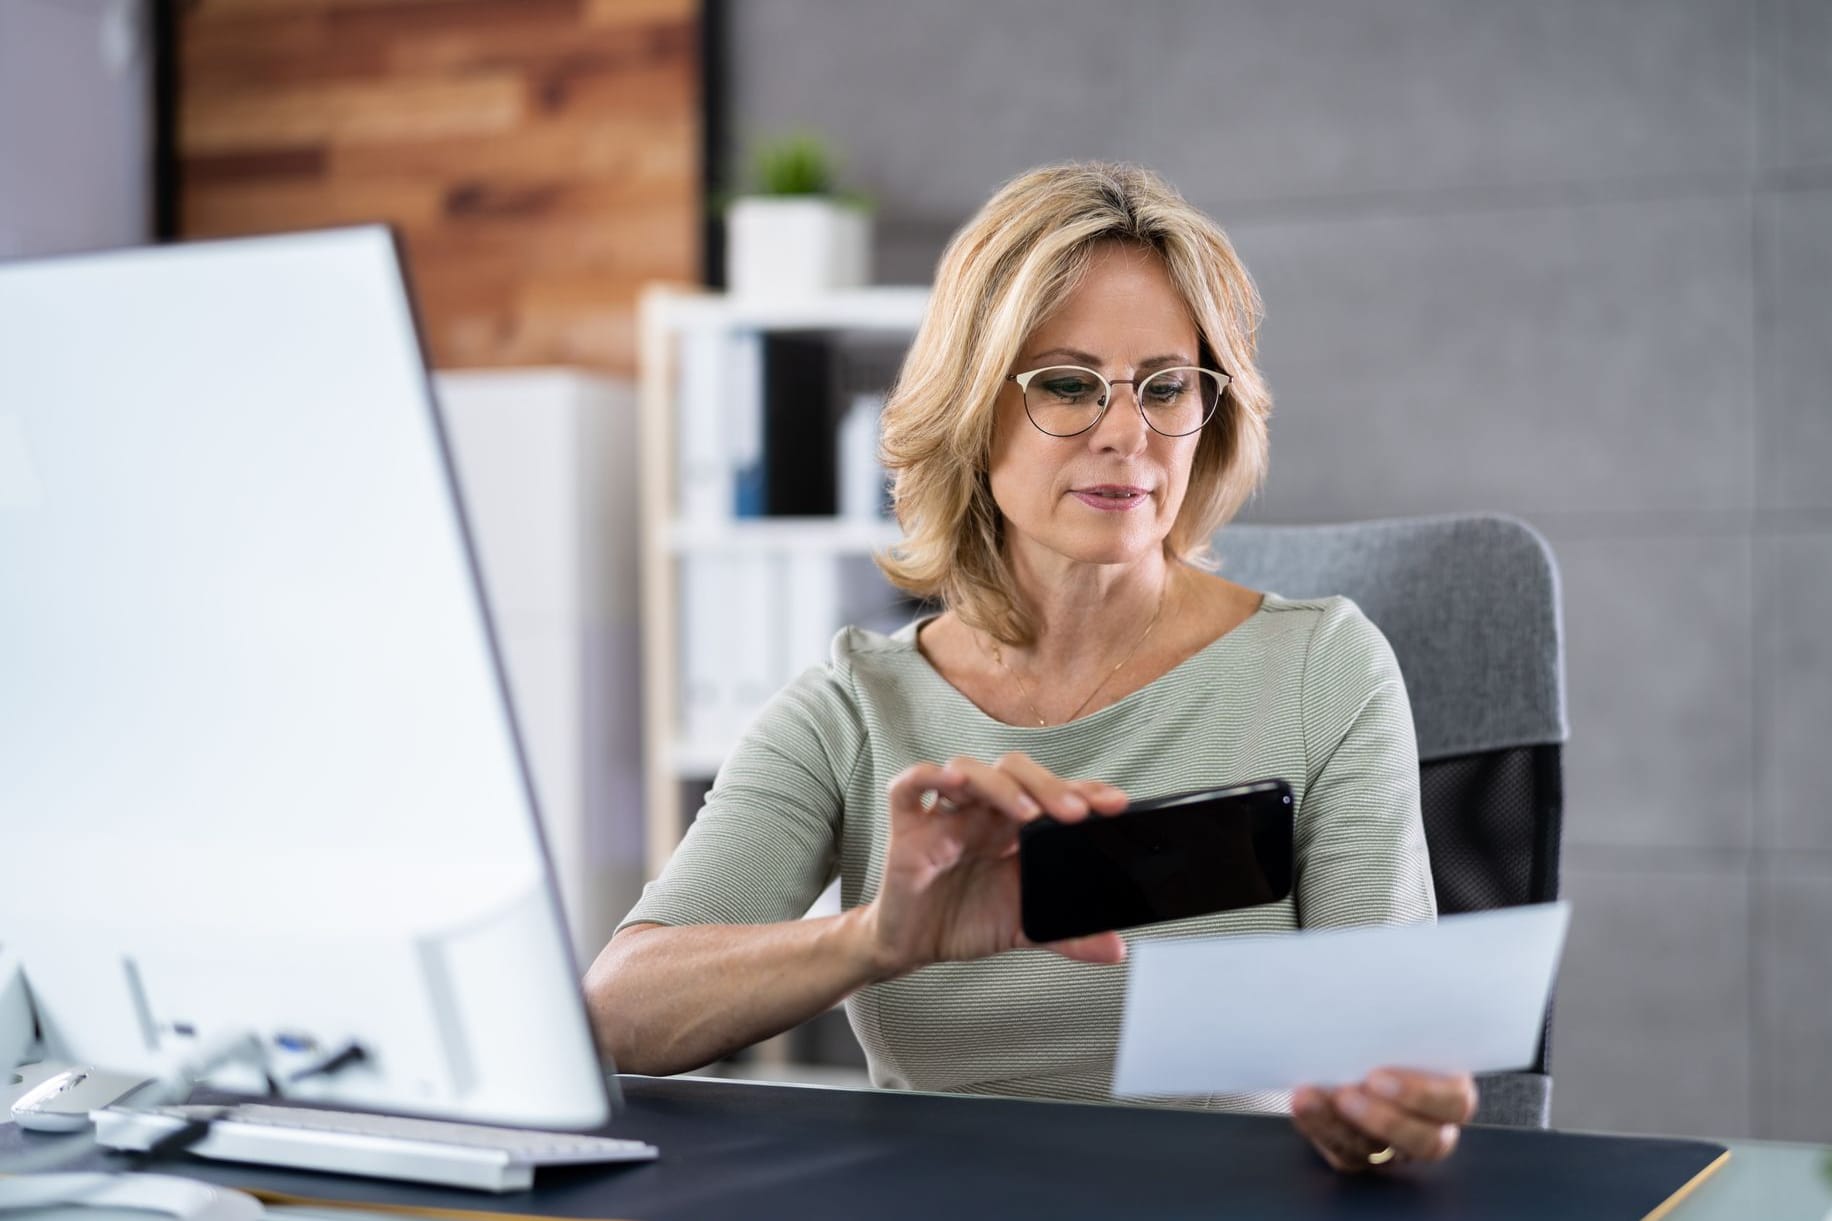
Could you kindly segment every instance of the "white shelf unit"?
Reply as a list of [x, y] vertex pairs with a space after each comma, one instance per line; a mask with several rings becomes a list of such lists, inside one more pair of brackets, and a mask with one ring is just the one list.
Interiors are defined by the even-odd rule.
[[681, 521], [676, 481], [682, 336], [693, 330], [874, 332], [913, 335], [928, 304], [927, 287], [875, 287], [783, 301], [754, 300], [683, 287], [656, 285], [646, 291], [639, 306], [639, 406], [642, 561], [643, 686], [647, 873], [659, 875], [687, 825], [680, 795], [684, 781], [712, 778], [732, 742], [685, 739], [682, 733], [680, 564], [695, 554], [771, 552], [838, 561], [869, 554], [895, 542], [900, 535], [893, 524], [834, 518], [735, 518]]
[[437, 393], [450, 433], [459, 478], [540, 808], [544, 832], [581, 969], [592, 960], [636, 898], [643, 880], [640, 769], [638, 550], [634, 529], [636, 408], [633, 384], [573, 368], [448, 371], [435, 376]]
[[760, 548], [783, 552], [798, 552], [830, 555], [869, 554], [898, 541], [901, 532], [892, 524], [801, 518], [755, 518], [713, 523], [673, 521], [666, 526], [665, 546], [677, 555], [701, 551], [746, 551]]

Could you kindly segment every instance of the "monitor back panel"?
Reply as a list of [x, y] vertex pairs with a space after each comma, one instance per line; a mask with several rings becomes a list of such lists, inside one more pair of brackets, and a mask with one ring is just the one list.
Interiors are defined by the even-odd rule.
[[[0, 938], [21, 951], [41, 1009], [73, 1055], [126, 1067], [166, 1063], [187, 1039], [174, 1028], [235, 1020], [269, 1032], [288, 1023], [325, 1040], [368, 1031], [381, 1060], [332, 1092], [380, 1104], [553, 1123], [592, 1122], [603, 1100], [474, 563], [390, 233], [366, 228], [0, 265], [0, 889]], [[525, 1082], [559, 1075], [578, 1083], [533, 1103]]]

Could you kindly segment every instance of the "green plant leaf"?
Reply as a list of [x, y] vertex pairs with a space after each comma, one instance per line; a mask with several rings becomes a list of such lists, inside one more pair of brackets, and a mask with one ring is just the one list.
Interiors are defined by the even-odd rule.
[[812, 132], [796, 132], [765, 142], [756, 149], [752, 168], [753, 188], [756, 194], [771, 196], [821, 196], [837, 193], [834, 160], [823, 140]]

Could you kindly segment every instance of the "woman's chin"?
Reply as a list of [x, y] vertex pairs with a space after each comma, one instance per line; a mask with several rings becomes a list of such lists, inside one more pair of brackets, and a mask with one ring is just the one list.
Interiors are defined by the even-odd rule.
[[1047, 546], [1065, 558], [1081, 563], [1108, 565], [1128, 564], [1157, 553], [1162, 545], [1162, 536], [1154, 530], [1143, 529], [1129, 523], [1128, 528], [1093, 530], [1082, 528], [1063, 532], [1057, 537], [1045, 541]]

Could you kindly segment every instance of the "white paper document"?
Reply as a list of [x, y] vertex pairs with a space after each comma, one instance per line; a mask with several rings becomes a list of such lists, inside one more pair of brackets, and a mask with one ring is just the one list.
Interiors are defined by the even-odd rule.
[[1559, 902], [1452, 916], [1430, 924], [1134, 944], [1113, 1089], [1116, 1096], [1205, 1094], [1348, 1083], [1383, 1065], [1456, 1073], [1524, 1069], [1534, 1062], [1569, 919], [1569, 904]]

